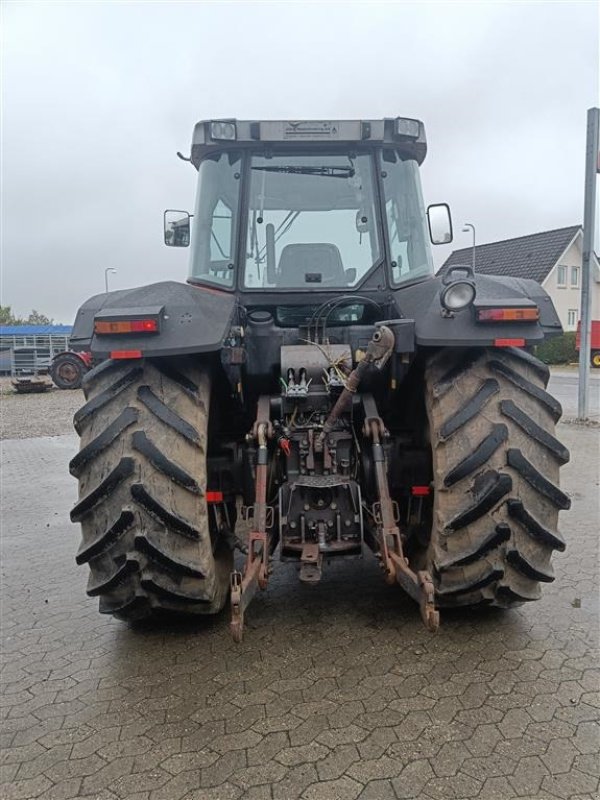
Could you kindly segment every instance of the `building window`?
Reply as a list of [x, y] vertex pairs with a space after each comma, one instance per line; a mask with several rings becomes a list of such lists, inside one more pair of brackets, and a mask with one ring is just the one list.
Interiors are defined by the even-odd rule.
[[578, 313], [577, 309], [569, 309], [567, 316], [567, 326], [570, 328], [575, 328], [577, 324]]
[[579, 267], [571, 267], [571, 279], [570, 284], [572, 288], [579, 288]]
[[567, 266], [558, 266], [557, 271], [557, 287], [566, 287], [567, 281]]

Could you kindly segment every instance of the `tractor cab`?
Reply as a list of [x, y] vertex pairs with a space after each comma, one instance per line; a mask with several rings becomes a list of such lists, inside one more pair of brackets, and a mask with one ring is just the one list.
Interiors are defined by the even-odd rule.
[[[426, 154], [425, 130], [418, 120], [398, 118], [374, 121], [302, 122], [246, 122], [231, 120], [199, 122], [194, 131], [191, 160], [198, 170], [198, 186], [192, 232], [189, 282], [244, 294], [244, 304], [252, 304], [252, 293], [305, 295], [311, 293], [369, 292], [379, 295], [389, 289], [420, 281], [434, 275], [428, 228], [437, 244], [451, 241], [451, 226], [447, 205], [424, 208], [418, 169]], [[190, 218], [185, 212], [165, 212], [165, 244], [185, 247], [191, 240], [183, 231]]]

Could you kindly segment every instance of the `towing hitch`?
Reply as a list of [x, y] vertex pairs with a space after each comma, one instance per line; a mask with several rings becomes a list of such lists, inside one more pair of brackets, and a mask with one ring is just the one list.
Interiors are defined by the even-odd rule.
[[377, 412], [377, 408], [372, 395], [363, 395], [363, 404], [366, 415], [363, 431], [366, 437], [371, 439], [376, 488], [379, 500], [373, 504], [372, 512], [376, 527], [376, 540], [387, 583], [397, 583], [419, 604], [422, 618], [427, 629], [434, 632], [439, 628], [440, 617], [434, 602], [434, 588], [431, 576], [427, 571], [413, 572], [403, 552], [401, 536], [397, 523], [397, 506], [391, 498], [389, 491], [385, 454], [381, 441], [385, 433], [385, 427]]
[[268, 441], [273, 435], [273, 427], [269, 417], [269, 397], [263, 396], [259, 399], [257, 418], [251, 434], [258, 444], [256, 474], [255, 502], [248, 515], [252, 522], [252, 529], [249, 535], [246, 561], [242, 573], [236, 570], [232, 572], [230, 579], [231, 620], [230, 627], [234, 641], [241, 642], [243, 637], [244, 619], [245, 610], [254, 596], [258, 588], [262, 590], [266, 589], [270, 570], [269, 566], [270, 544], [268, 530], [273, 525], [273, 509], [267, 506]]

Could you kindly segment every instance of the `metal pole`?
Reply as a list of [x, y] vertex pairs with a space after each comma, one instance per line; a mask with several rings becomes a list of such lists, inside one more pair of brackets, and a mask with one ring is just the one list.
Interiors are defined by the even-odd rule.
[[463, 232], [467, 232], [471, 228], [473, 241], [472, 246], [472, 266], [473, 272], [475, 272], [476, 262], [476, 233], [475, 226], [470, 223], [465, 223], [463, 228]]
[[590, 287], [592, 280], [592, 255], [594, 248], [594, 236], [596, 197], [596, 175], [599, 170], [599, 144], [600, 108], [590, 108], [587, 113], [586, 169], [585, 174], [583, 241], [581, 295], [579, 367], [578, 398], [578, 419], [582, 420], [587, 419], [589, 401], [588, 390], [590, 367], [591, 317], [591, 298]]
[[107, 294], [109, 290], [108, 285], [108, 272], [115, 273], [117, 272], [117, 270], [113, 268], [107, 268], [104, 270], [105, 282], [105, 291]]

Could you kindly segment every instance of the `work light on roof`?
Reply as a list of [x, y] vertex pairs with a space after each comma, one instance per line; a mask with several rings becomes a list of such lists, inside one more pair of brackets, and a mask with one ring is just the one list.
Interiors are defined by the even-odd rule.
[[418, 138], [420, 134], [420, 124], [418, 120], [405, 118], [396, 118], [396, 135], [411, 138]]
[[236, 139], [236, 126], [234, 122], [224, 121], [213, 121], [210, 125], [210, 135], [213, 140], [227, 140], [231, 141]]

